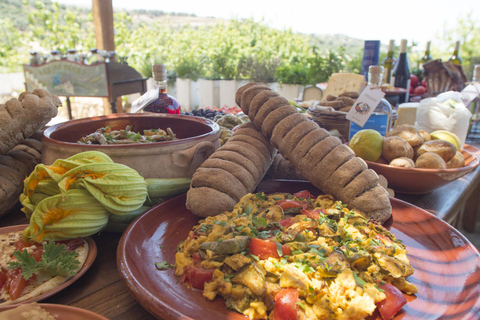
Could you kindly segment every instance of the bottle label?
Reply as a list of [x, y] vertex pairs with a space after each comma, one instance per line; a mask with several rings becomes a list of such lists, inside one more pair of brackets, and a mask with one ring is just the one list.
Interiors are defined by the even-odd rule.
[[475, 82], [466, 86], [461, 92], [462, 100], [465, 106], [467, 106], [476, 98], [480, 96], [480, 82]]
[[149, 90], [139, 98], [132, 102], [131, 109], [130, 113], [136, 113], [140, 111], [149, 104], [154, 101], [158, 99], [159, 95], [159, 91], [158, 88], [153, 88]]
[[366, 129], [372, 129], [378, 131], [383, 137], [386, 134], [388, 126], [388, 122], [389, 118], [387, 114], [373, 114], [367, 121], [363, 127], [360, 126], [353, 122], [351, 122], [349, 140], [353, 137], [354, 134], [361, 130]]
[[349, 112], [347, 113], [346, 118], [351, 121], [355, 123], [361, 127], [363, 127], [374, 111], [382, 99], [386, 94], [377, 86], [368, 85], [362, 92], [353, 105]]

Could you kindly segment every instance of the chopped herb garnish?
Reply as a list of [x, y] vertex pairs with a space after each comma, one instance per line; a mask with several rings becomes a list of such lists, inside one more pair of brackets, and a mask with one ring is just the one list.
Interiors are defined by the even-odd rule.
[[277, 250], [278, 255], [281, 257], [283, 256], [283, 253], [282, 246], [279, 242], [275, 242]]
[[256, 227], [266, 227], [268, 225], [266, 219], [263, 217], [257, 217], [259, 218], [252, 219], [252, 221]]
[[362, 287], [367, 283], [355, 273], [357, 272], [353, 272], [353, 277], [355, 281], [357, 284], [358, 285]]
[[155, 265], [156, 269], [161, 270], [166, 270], [170, 268], [174, 268], [174, 265], [170, 264], [169, 264], [165, 261], [161, 261], [163, 262], [156, 262]]
[[266, 197], [262, 192], [260, 192], [255, 195], [257, 199], [262, 200], [260, 201], [265, 201]]

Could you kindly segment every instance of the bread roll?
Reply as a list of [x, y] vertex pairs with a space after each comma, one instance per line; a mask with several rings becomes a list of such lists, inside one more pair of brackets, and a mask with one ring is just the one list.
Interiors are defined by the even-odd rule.
[[227, 211], [231, 211], [237, 202], [246, 194], [253, 192], [271, 165], [276, 152], [258, 129], [250, 123], [239, 126], [230, 139], [220, 148], [213, 153], [194, 173], [189, 191], [187, 193], [187, 208], [196, 215], [203, 217], [214, 215]]

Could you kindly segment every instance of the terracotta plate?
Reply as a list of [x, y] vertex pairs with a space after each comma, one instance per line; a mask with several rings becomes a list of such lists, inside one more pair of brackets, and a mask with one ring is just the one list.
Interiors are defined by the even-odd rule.
[[[84, 264], [77, 274], [64, 283], [57, 287], [41, 295], [28, 300], [22, 301], [21, 304], [39, 301], [43, 300], [55, 294], [69, 286], [81, 277], [90, 267], [93, 263], [96, 257], [97, 253], [97, 248], [95, 243], [92, 238], [88, 237], [83, 239], [88, 243], [89, 247], [89, 251], [86, 260]], [[16, 225], [12, 226], [0, 228], [0, 234], [8, 233], [18, 231], [22, 231], [29, 225]]]
[[[420, 289], [417, 295], [407, 297], [408, 303], [395, 318], [404, 320], [421, 319], [480, 319], [480, 253], [464, 236], [446, 223], [427, 212], [400, 200], [391, 199], [394, 221], [391, 230], [408, 248], [410, 261], [416, 272], [408, 279]], [[185, 194], [159, 204], [134, 221], [121, 237], [117, 253], [117, 263], [121, 276], [135, 299], [151, 313], [157, 317], [165, 320], [170, 319], [246, 319], [237, 313], [227, 310], [222, 299], [218, 298], [212, 302], [203, 298], [200, 291], [187, 289], [175, 275], [173, 267], [163, 271], [156, 270], [154, 263], [164, 261], [173, 264], [177, 244], [186, 238], [190, 229], [200, 220], [185, 208]], [[312, 189], [311, 184], [304, 182], [270, 182], [260, 184], [259, 190], [276, 191]], [[370, 319], [381, 319], [375, 315]]]
[[[91, 311], [70, 306], [53, 304], [39, 304], [42, 308], [46, 310], [58, 320], [107, 320], [109, 319], [102, 316]], [[10, 305], [8, 306], [0, 306], [0, 312], [18, 307], [18, 305]]]
[[464, 156], [466, 166], [461, 168], [451, 169], [428, 169], [406, 168], [396, 167], [384, 164], [367, 161], [368, 167], [373, 170], [378, 174], [385, 176], [388, 182], [388, 187], [399, 193], [410, 194], [423, 194], [428, 193], [450, 182], [458, 179], [475, 169], [480, 163], [479, 158], [474, 153], [480, 151], [473, 147], [466, 145], [464, 150], [461, 151]]

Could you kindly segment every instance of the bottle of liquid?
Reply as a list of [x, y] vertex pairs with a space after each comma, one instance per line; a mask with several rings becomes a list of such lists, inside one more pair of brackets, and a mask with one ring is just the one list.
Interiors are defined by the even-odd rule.
[[[393, 121], [396, 117], [396, 112], [394, 112], [389, 102], [385, 99], [381, 99], [380, 103], [377, 106], [374, 111], [370, 116], [364, 126], [362, 127], [351, 121], [350, 132], [350, 138], [357, 132], [363, 129], [373, 129], [379, 132], [383, 137], [389, 131], [392, 125]], [[384, 67], [377, 65], [371, 65], [368, 70], [368, 85], [380, 88], [382, 84], [384, 72]]]
[[394, 60], [393, 56], [394, 52], [394, 40], [390, 40], [389, 45], [388, 54], [387, 52], [387, 57], [383, 60], [382, 65], [384, 69], [383, 83], [390, 83], [391, 76], [394, 64]]
[[38, 65], [41, 63], [40, 56], [39, 58], [38, 52], [34, 51], [30, 51], [30, 65]]
[[427, 41], [426, 48], [424, 55], [420, 60], [419, 63], [419, 67], [422, 71], [423, 69], [423, 64], [428, 62], [434, 59], [432, 57], [430, 54], [430, 49], [431, 41]]
[[79, 59], [77, 54], [77, 50], [75, 49], [68, 49], [66, 59], [72, 61], [79, 62]]
[[448, 61], [456, 65], [460, 65], [462, 64], [462, 60], [459, 55], [460, 41], [456, 41], [454, 50], [453, 54], [449, 59]]
[[410, 78], [410, 71], [409, 64], [407, 56], [407, 39], [401, 39], [400, 53], [392, 73], [391, 82], [392, 85], [397, 88], [402, 88], [406, 89], [406, 93], [399, 96], [399, 103], [409, 102]]
[[155, 88], [158, 89], [158, 98], [146, 106], [143, 110], [143, 112], [165, 113], [174, 114], [180, 114], [180, 106], [177, 100], [172, 96], [167, 93], [167, 89], [166, 64], [154, 64], [152, 68], [153, 77], [155, 82]]

